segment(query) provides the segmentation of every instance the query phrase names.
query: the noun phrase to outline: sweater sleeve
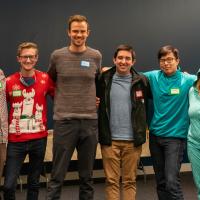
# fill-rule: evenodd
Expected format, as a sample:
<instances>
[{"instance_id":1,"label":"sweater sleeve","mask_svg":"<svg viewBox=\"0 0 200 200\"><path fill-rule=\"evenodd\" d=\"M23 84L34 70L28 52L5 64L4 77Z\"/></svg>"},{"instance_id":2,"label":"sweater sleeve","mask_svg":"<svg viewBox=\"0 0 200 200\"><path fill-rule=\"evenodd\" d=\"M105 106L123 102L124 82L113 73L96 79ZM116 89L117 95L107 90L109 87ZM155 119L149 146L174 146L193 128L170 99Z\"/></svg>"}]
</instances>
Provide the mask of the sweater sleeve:
<instances>
[{"instance_id":1,"label":"sweater sleeve","mask_svg":"<svg viewBox=\"0 0 200 200\"><path fill-rule=\"evenodd\" d=\"M50 60L49 67L47 72L52 80L55 82L56 82L57 78L57 74L56 67L55 58L54 51L51 55Z\"/></svg>"},{"instance_id":2,"label":"sweater sleeve","mask_svg":"<svg viewBox=\"0 0 200 200\"><path fill-rule=\"evenodd\" d=\"M4 74L2 70L0 70L0 108L1 106L0 111L0 143L5 143L7 142L8 132L8 115L7 110L6 95L6 91L5 93L6 87L6 80Z\"/></svg>"},{"instance_id":3,"label":"sweater sleeve","mask_svg":"<svg viewBox=\"0 0 200 200\"><path fill-rule=\"evenodd\" d=\"M48 94L53 98L54 98L55 90L55 84L51 78L50 77L49 75L48 78Z\"/></svg>"}]
</instances>

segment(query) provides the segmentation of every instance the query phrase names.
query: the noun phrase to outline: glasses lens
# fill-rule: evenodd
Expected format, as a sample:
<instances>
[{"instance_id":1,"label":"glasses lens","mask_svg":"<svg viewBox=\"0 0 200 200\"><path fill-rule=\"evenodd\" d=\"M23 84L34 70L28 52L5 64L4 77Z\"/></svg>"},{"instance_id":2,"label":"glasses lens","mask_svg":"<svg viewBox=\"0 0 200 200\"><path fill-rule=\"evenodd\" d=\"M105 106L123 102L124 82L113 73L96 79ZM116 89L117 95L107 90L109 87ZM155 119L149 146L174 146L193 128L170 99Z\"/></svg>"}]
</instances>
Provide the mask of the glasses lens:
<instances>
[{"instance_id":1,"label":"glasses lens","mask_svg":"<svg viewBox=\"0 0 200 200\"><path fill-rule=\"evenodd\" d=\"M173 62L174 58L167 58L165 59L160 59L160 63L165 63L165 62L170 64L171 63Z\"/></svg>"},{"instance_id":2,"label":"glasses lens","mask_svg":"<svg viewBox=\"0 0 200 200\"><path fill-rule=\"evenodd\" d=\"M35 60L37 56L35 55L24 55L19 57L25 60L30 59L31 60Z\"/></svg>"}]
</instances>

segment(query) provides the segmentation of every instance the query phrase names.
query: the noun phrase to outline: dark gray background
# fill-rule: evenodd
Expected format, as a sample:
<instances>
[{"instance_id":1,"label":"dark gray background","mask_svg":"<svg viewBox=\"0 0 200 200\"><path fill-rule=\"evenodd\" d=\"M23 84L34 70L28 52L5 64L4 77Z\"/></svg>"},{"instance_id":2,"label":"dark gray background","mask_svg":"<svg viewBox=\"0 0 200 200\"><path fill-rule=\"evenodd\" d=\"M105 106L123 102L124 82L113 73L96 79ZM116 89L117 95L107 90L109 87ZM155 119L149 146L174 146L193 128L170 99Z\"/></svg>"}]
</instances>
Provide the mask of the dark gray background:
<instances>
[{"instance_id":1,"label":"dark gray background","mask_svg":"<svg viewBox=\"0 0 200 200\"><path fill-rule=\"evenodd\" d=\"M16 50L19 43L26 41L31 41L36 42L39 46L40 52L39 56L38 69L47 71L50 53L55 49L65 46L69 43L66 33L67 24L67 20L70 15L77 14L82 14L87 16L91 27L91 34L88 40L88 45L100 50L103 56L103 66L111 66L113 53L117 45L123 43L127 43L131 45L136 49L137 61L135 68L139 71L145 71L158 68L157 57L157 52L160 47L169 44L176 46L180 51L182 69L191 73L195 73L199 67L200 27L200 0L105 0L0 0L0 68L2 68L7 76L20 69L16 59Z\"/></svg>"},{"instance_id":2,"label":"dark gray background","mask_svg":"<svg viewBox=\"0 0 200 200\"><path fill-rule=\"evenodd\" d=\"M38 66L39 69L47 71L50 53L55 49L67 45L69 41L66 34L67 20L70 15L79 13L87 16L91 26L91 34L88 41L88 45L98 49L103 53L103 66L111 66L113 53L117 45L121 43L127 43L135 47L137 58L137 62L135 67L140 71L154 69L158 68L156 56L158 50L162 45L171 44L177 47L180 51L182 68L190 72L196 72L199 66L200 28L200 0L101 0L0 0L0 67L4 70L7 75L16 71L19 67L16 61L16 49L19 43L26 41L34 41L39 45L40 51L40 56Z\"/></svg>"}]
</instances>

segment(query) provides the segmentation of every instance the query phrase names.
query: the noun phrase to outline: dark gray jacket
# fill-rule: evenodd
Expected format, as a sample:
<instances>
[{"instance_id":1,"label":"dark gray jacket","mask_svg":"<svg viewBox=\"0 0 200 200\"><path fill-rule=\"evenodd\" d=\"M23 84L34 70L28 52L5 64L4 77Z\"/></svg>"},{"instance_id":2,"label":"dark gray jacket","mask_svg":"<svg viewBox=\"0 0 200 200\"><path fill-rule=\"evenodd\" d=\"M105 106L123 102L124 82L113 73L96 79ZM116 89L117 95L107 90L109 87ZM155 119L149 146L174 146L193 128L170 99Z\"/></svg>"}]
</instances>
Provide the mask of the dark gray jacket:
<instances>
[{"instance_id":1,"label":"dark gray jacket","mask_svg":"<svg viewBox=\"0 0 200 200\"><path fill-rule=\"evenodd\" d=\"M131 113L133 130L134 136L134 146L139 146L146 142L146 129L147 128L146 121L147 97L151 95L149 84L147 78L143 75L139 74L131 67L132 80L131 95L132 109ZM97 95L100 99L99 111L98 116L99 136L99 140L100 144L105 145L111 145L112 140L109 122L110 116L110 92L112 81L113 76L117 70L115 66L105 72L100 76L97 86Z\"/></svg>"}]
</instances>

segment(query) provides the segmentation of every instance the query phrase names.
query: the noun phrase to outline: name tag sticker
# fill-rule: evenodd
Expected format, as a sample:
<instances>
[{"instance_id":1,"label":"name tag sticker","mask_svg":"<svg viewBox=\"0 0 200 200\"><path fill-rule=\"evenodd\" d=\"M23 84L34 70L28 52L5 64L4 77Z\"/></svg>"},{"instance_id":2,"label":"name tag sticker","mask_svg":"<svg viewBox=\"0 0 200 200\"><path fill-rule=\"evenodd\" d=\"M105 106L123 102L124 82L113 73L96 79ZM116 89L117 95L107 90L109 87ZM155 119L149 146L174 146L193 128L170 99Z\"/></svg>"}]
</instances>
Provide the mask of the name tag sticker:
<instances>
[{"instance_id":1,"label":"name tag sticker","mask_svg":"<svg viewBox=\"0 0 200 200\"><path fill-rule=\"evenodd\" d=\"M137 99L139 99L143 98L143 94L142 90L136 90L135 94Z\"/></svg>"},{"instance_id":2,"label":"name tag sticker","mask_svg":"<svg viewBox=\"0 0 200 200\"><path fill-rule=\"evenodd\" d=\"M88 61L81 61L81 67L84 67L89 68L90 66L90 62Z\"/></svg>"},{"instance_id":3,"label":"name tag sticker","mask_svg":"<svg viewBox=\"0 0 200 200\"><path fill-rule=\"evenodd\" d=\"M176 95L180 94L180 89L178 88L172 88L170 91L171 96L172 95Z\"/></svg>"},{"instance_id":4,"label":"name tag sticker","mask_svg":"<svg viewBox=\"0 0 200 200\"><path fill-rule=\"evenodd\" d=\"M12 90L12 95L13 97L17 97L22 96L22 91L20 90L14 90L13 92Z\"/></svg>"}]
</instances>

